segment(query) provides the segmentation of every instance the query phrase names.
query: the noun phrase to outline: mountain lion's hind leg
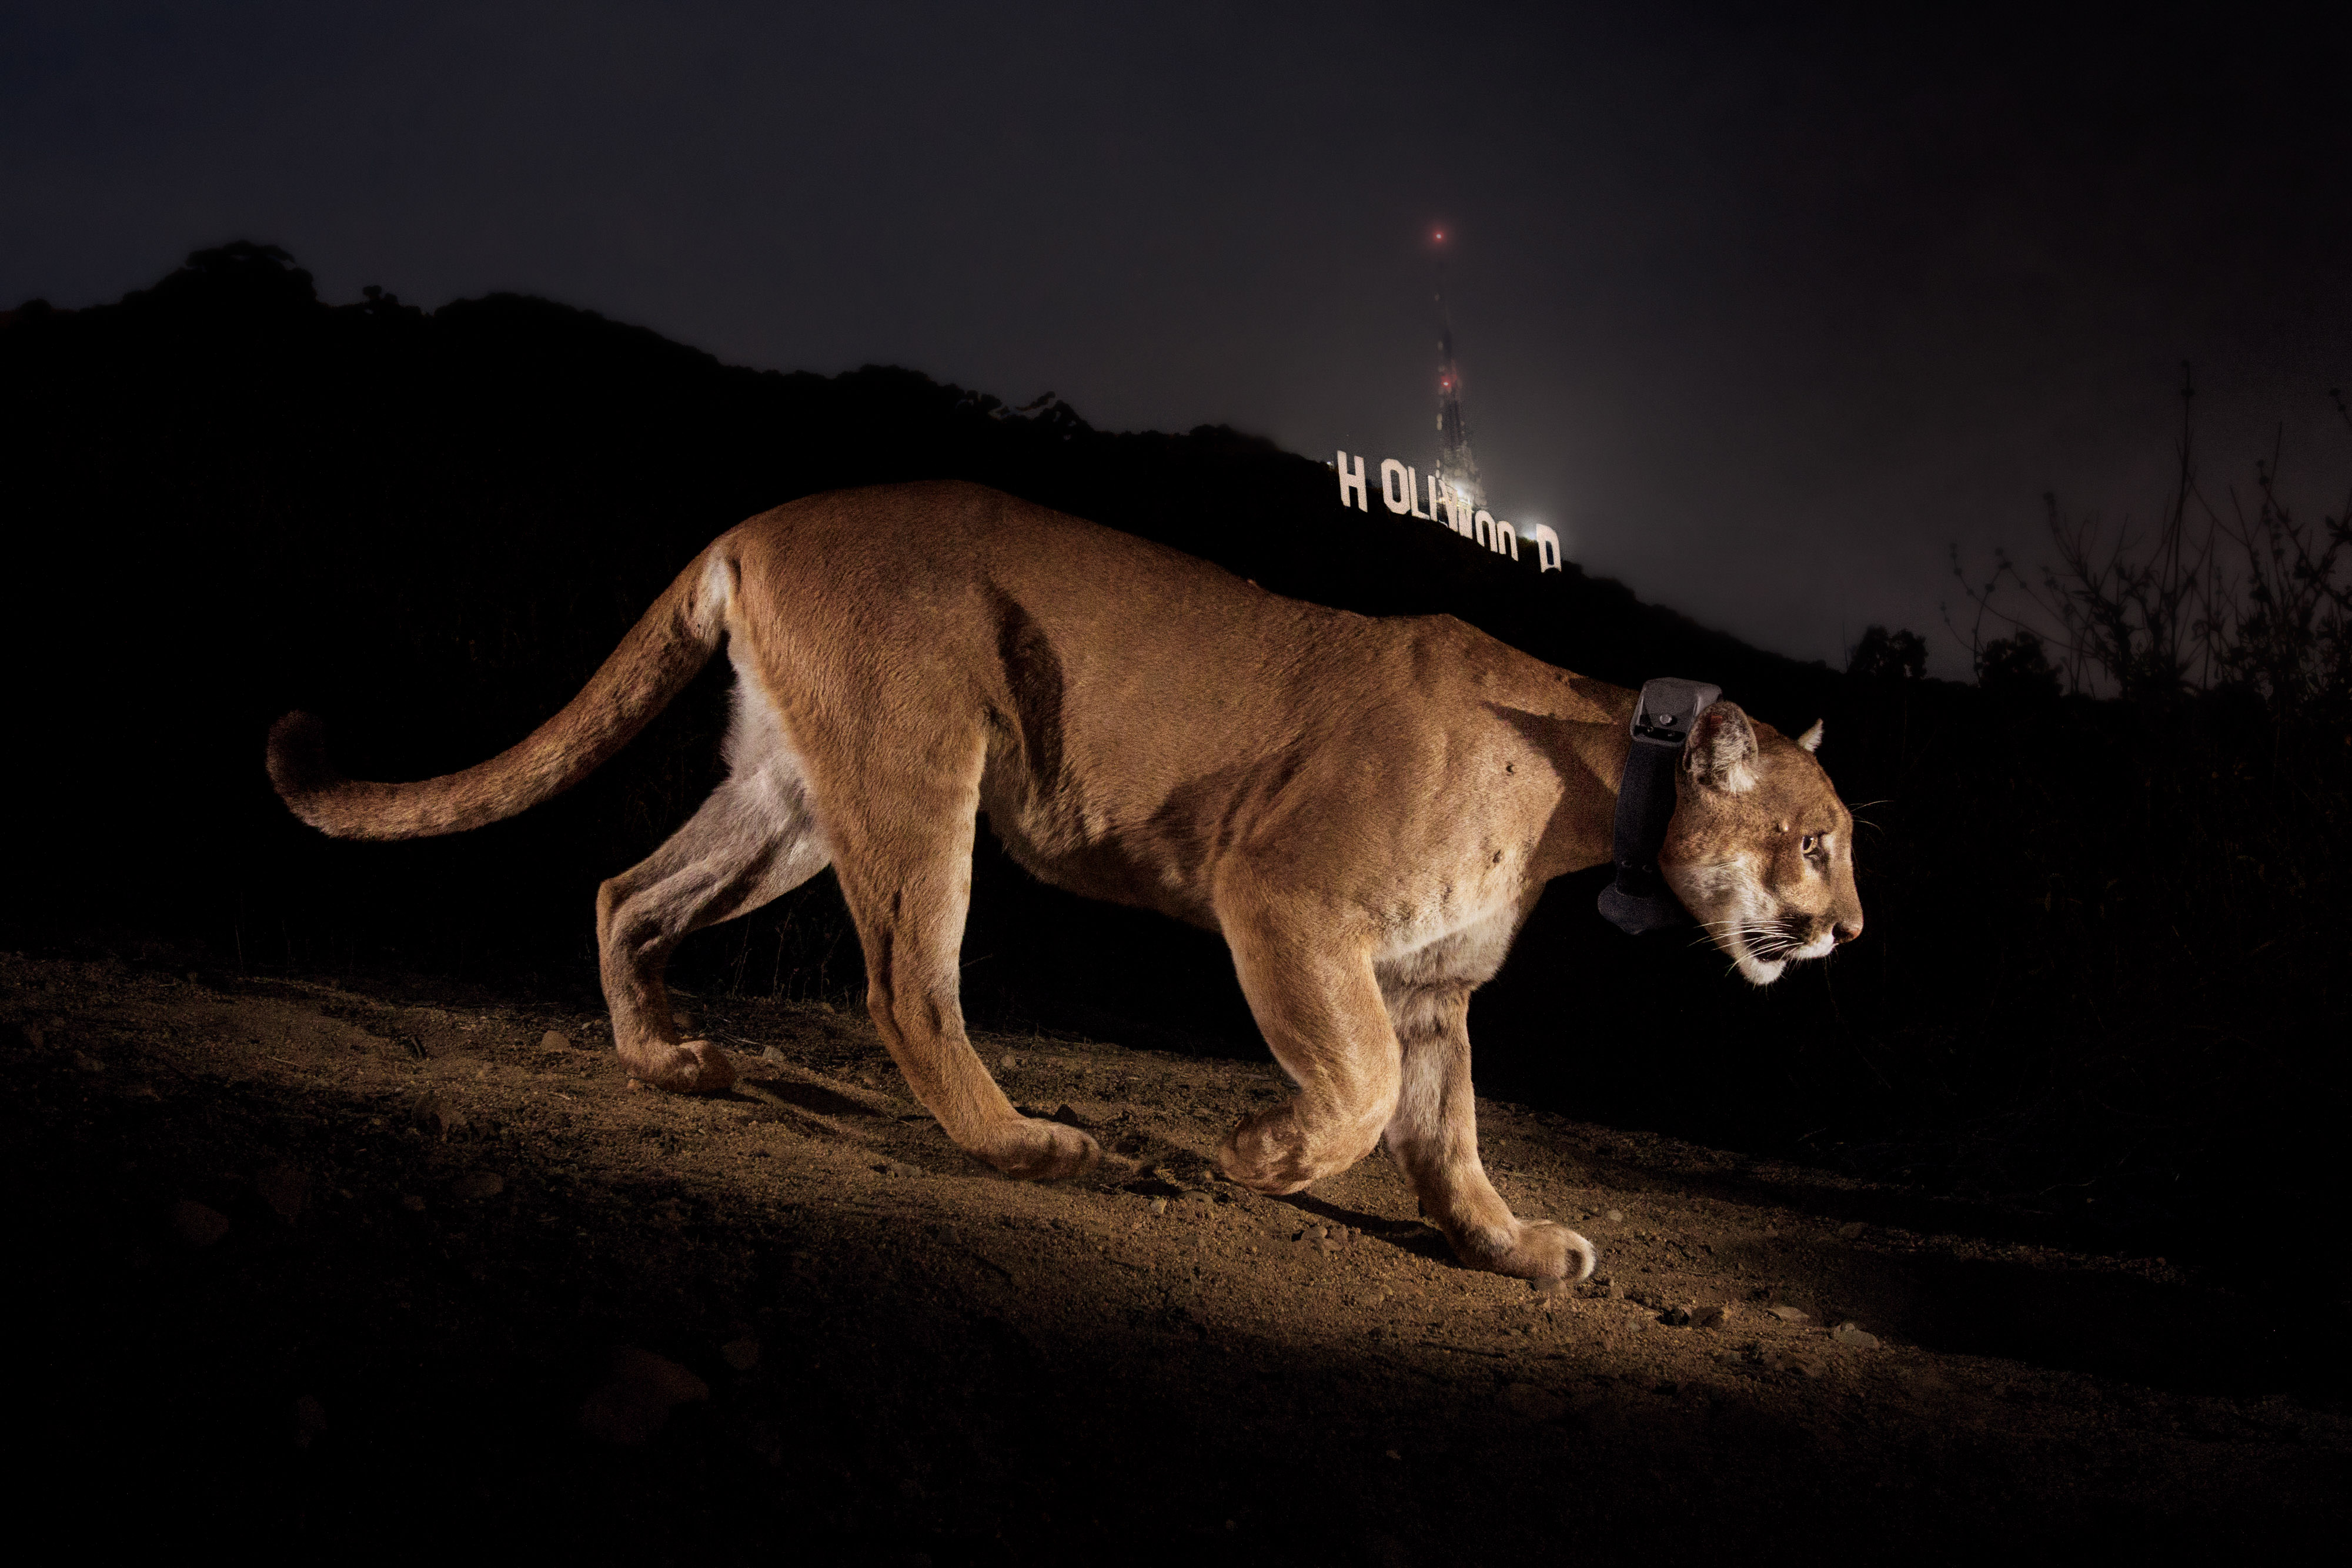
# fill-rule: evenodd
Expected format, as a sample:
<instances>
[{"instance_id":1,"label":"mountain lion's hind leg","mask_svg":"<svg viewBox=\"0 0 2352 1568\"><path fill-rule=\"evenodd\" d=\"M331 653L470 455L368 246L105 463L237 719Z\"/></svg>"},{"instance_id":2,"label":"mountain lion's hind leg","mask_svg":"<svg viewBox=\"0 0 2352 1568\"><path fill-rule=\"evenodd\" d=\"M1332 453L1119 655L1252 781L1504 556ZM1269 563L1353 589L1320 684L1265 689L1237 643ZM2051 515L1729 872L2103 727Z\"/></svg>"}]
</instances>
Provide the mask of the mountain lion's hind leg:
<instances>
[{"instance_id":1,"label":"mountain lion's hind leg","mask_svg":"<svg viewBox=\"0 0 2352 1568\"><path fill-rule=\"evenodd\" d=\"M691 931L750 912L801 884L825 866L828 857L802 779L788 753L776 747L761 757L739 757L737 771L718 789L691 820L646 861L601 884L596 901L600 966L619 1055L631 1076L662 1089L688 1093L721 1093L734 1083L737 1072L723 1050L706 1040L681 1041L663 977L667 956ZM746 741L740 713L730 751Z\"/></svg>"},{"instance_id":2,"label":"mountain lion's hind leg","mask_svg":"<svg viewBox=\"0 0 2352 1568\"><path fill-rule=\"evenodd\" d=\"M1425 1214L1444 1234L1464 1265L1519 1278L1586 1278L1595 1266L1596 1251L1590 1240L1555 1221L1518 1219L1490 1184L1478 1155L1467 1020L1469 987L1460 985L1392 986L1387 991L1390 1011L1402 1046L1402 1086L1385 1139L1391 1155L1411 1181Z\"/></svg>"},{"instance_id":3,"label":"mountain lion's hind leg","mask_svg":"<svg viewBox=\"0 0 2352 1568\"><path fill-rule=\"evenodd\" d=\"M1072 1176L1096 1165L1101 1155L1096 1141L1071 1126L1022 1116L993 1081L968 1040L960 1006L960 954L969 900L983 741L949 733L877 748L887 759L847 788L827 779L827 830L837 874L859 936L867 970L869 1015L913 1093L959 1146L1015 1178L1044 1180Z\"/></svg>"}]
</instances>

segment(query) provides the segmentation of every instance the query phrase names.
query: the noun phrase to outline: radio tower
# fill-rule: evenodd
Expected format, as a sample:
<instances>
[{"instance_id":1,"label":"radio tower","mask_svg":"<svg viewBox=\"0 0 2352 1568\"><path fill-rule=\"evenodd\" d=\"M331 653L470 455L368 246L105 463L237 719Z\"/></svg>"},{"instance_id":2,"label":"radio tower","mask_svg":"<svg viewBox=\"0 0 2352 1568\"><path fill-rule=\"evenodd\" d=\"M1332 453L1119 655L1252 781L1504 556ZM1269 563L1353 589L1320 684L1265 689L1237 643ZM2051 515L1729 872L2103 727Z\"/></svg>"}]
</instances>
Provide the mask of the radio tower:
<instances>
[{"instance_id":1,"label":"radio tower","mask_svg":"<svg viewBox=\"0 0 2352 1568\"><path fill-rule=\"evenodd\" d=\"M1439 400L1436 424L1439 436L1439 451L1435 472L1445 497L1461 497L1467 508L1474 510L1486 505L1481 479L1461 404L1461 382L1444 293L1445 234L1442 229L1435 232L1437 286L1435 298L1440 327Z\"/></svg>"}]
</instances>

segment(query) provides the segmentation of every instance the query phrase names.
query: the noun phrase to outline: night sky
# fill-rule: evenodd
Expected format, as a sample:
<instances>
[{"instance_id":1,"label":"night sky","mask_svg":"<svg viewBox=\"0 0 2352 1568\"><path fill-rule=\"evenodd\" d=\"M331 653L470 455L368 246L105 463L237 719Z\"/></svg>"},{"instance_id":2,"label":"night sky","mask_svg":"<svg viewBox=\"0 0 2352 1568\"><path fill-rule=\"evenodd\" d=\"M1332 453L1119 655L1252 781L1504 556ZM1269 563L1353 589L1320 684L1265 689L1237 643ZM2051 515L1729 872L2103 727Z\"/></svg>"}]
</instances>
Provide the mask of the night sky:
<instances>
[{"instance_id":1,"label":"night sky","mask_svg":"<svg viewBox=\"0 0 2352 1568\"><path fill-rule=\"evenodd\" d=\"M2207 487L2222 506L2283 423L2288 489L2315 511L2341 504L2352 447L2325 393L2352 382L2352 57L2309 10L2120 8L2097 17L1979 9L1938 30L1903 8L1625 7L605 5L79 5L0 7L0 300L89 306L152 282L191 249L238 237L285 246L338 303L373 283L424 306L499 288L534 292L648 326L740 363L824 371L898 362L1020 402L1051 389L1106 429L1229 423L1326 460L1337 447L1425 465L1435 448L1432 232L1451 235L1450 291L1474 434L1497 513L1557 528L1587 568L1776 650L1833 660L1869 621L1927 632L1941 674L1964 669L1940 619L1949 543L2037 554L2043 490L2116 520L2156 510L2178 419L2179 362L2196 363Z\"/></svg>"}]
</instances>

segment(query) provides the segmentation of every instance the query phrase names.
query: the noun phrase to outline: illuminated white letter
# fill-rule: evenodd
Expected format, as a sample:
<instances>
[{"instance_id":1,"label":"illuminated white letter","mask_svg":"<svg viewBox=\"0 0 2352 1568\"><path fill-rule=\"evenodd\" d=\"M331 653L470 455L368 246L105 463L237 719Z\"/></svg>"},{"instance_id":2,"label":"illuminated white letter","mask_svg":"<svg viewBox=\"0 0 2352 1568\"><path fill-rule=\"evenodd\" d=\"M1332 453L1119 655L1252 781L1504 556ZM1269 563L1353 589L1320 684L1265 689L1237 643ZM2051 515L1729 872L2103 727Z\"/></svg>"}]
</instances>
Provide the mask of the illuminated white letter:
<instances>
[{"instance_id":1,"label":"illuminated white letter","mask_svg":"<svg viewBox=\"0 0 2352 1568\"><path fill-rule=\"evenodd\" d=\"M1559 538L1553 529L1544 525L1533 525L1530 534L1538 548L1540 571L1561 570L1561 550Z\"/></svg>"},{"instance_id":2,"label":"illuminated white letter","mask_svg":"<svg viewBox=\"0 0 2352 1568\"><path fill-rule=\"evenodd\" d=\"M1352 490L1355 507L1360 511L1368 511L1364 460L1360 455L1356 458L1351 476L1347 452L1339 449L1337 465L1339 479L1340 502L1344 508L1348 504Z\"/></svg>"},{"instance_id":3,"label":"illuminated white letter","mask_svg":"<svg viewBox=\"0 0 2352 1568\"><path fill-rule=\"evenodd\" d=\"M1513 524L1497 519L1495 525L1495 541L1493 547L1497 553L1504 553L1507 540L1507 553L1515 562L1518 558L1518 537Z\"/></svg>"},{"instance_id":4,"label":"illuminated white letter","mask_svg":"<svg viewBox=\"0 0 2352 1568\"><path fill-rule=\"evenodd\" d=\"M1491 549L1496 549L1496 520L1491 513L1482 508L1475 513L1474 520L1475 538L1478 543Z\"/></svg>"},{"instance_id":5,"label":"illuminated white letter","mask_svg":"<svg viewBox=\"0 0 2352 1568\"><path fill-rule=\"evenodd\" d=\"M1439 476L1433 474L1426 481L1427 495L1430 516L1433 520L1438 510L1442 507L1447 511L1445 525L1455 532L1454 503L1441 493Z\"/></svg>"},{"instance_id":6,"label":"illuminated white letter","mask_svg":"<svg viewBox=\"0 0 2352 1568\"><path fill-rule=\"evenodd\" d=\"M1385 459L1381 465L1384 504L1392 514L1407 514L1412 510L1412 496L1408 472L1404 465L1393 459Z\"/></svg>"},{"instance_id":7,"label":"illuminated white letter","mask_svg":"<svg viewBox=\"0 0 2352 1568\"><path fill-rule=\"evenodd\" d=\"M1423 520L1432 520L1430 514L1420 510L1422 497L1417 475L1413 469L1407 467L1406 472L1406 491L1412 503L1409 515Z\"/></svg>"}]
</instances>

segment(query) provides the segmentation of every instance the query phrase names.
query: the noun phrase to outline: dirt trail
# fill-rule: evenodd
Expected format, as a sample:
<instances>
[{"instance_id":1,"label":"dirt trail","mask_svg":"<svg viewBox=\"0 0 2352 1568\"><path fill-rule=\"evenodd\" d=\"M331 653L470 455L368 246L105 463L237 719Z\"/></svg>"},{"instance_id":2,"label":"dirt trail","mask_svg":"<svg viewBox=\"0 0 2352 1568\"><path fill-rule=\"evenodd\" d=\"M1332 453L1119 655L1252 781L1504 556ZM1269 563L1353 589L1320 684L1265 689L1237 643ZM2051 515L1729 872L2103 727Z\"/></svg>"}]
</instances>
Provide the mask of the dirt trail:
<instances>
[{"instance_id":1,"label":"dirt trail","mask_svg":"<svg viewBox=\"0 0 2352 1568\"><path fill-rule=\"evenodd\" d=\"M1491 1103L1480 1106L1485 1157L1515 1207L1576 1224L1602 1248L1594 1282L1545 1290L1456 1269L1394 1171L1377 1157L1293 1200L1266 1200L1218 1181L1208 1158L1225 1128L1283 1092L1274 1069L1051 1039L980 1041L1016 1103L1087 1124L1119 1161L1092 1180L1042 1188L1006 1181L960 1154L912 1103L865 1020L811 1009L684 999L698 1031L743 1052L748 1092L706 1102L632 1089L591 1015L429 984L267 981L0 956L9 1209L37 1328L26 1352L54 1487L103 1492L93 1535L223 1536L267 1554L512 1543L602 1560L999 1563L1057 1545L1117 1561L1454 1563L1620 1542L1665 1562L1800 1538L1814 1550L1906 1541L1930 1561L2019 1545L2244 1545L2345 1526L2352 1467L2332 1333L2150 1260L2084 1256L2024 1241L2003 1217Z\"/></svg>"}]
</instances>

